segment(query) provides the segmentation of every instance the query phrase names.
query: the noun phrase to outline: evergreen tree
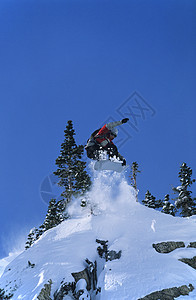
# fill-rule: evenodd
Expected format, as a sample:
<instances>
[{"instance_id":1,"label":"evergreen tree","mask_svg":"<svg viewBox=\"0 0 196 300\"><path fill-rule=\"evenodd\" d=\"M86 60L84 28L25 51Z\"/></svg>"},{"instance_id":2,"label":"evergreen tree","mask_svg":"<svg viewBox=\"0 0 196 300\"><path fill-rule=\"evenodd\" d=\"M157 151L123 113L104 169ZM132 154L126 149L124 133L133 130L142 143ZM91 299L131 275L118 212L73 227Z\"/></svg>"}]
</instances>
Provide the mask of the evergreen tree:
<instances>
[{"instance_id":1,"label":"evergreen tree","mask_svg":"<svg viewBox=\"0 0 196 300\"><path fill-rule=\"evenodd\" d=\"M155 201L156 205L156 207L157 209L162 208L164 204L162 200L160 199Z\"/></svg>"},{"instance_id":2,"label":"evergreen tree","mask_svg":"<svg viewBox=\"0 0 196 300\"><path fill-rule=\"evenodd\" d=\"M27 241L25 245L25 248L26 250L32 246L36 240L40 237L43 232L38 229L35 227L32 229L31 229L27 239Z\"/></svg>"},{"instance_id":3,"label":"evergreen tree","mask_svg":"<svg viewBox=\"0 0 196 300\"><path fill-rule=\"evenodd\" d=\"M5 294L5 291L4 290L0 288L0 296L1 298L0 299L5 299L3 298Z\"/></svg>"},{"instance_id":4,"label":"evergreen tree","mask_svg":"<svg viewBox=\"0 0 196 300\"><path fill-rule=\"evenodd\" d=\"M57 209L56 199L54 199L52 198L49 203L48 209L45 219L43 223L40 227L40 228L43 232L46 231L51 228L55 227L57 224L57 219L56 215Z\"/></svg>"},{"instance_id":5,"label":"evergreen tree","mask_svg":"<svg viewBox=\"0 0 196 300\"><path fill-rule=\"evenodd\" d=\"M26 250L32 246L36 240L38 240L41 235L46 231L58 225L67 218L66 214L65 213L65 201L60 200L56 204L56 200L55 199L51 199L49 203L48 209L47 212L45 219L43 223L39 228L40 229L35 228L31 229L30 233L29 233L27 241L25 247Z\"/></svg>"},{"instance_id":6,"label":"evergreen tree","mask_svg":"<svg viewBox=\"0 0 196 300\"><path fill-rule=\"evenodd\" d=\"M10 293L7 295L5 295L5 290L0 288L0 300L7 300L12 298L13 296L14 295Z\"/></svg>"},{"instance_id":7,"label":"evergreen tree","mask_svg":"<svg viewBox=\"0 0 196 300\"><path fill-rule=\"evenodd\" d=\"M57 202L56 207L56 225L60 224L62 222L66 219L68 218L68 216L65 211L66 209L66 204L64 200L61 200Z\"/></svg>"},{"instance_id":8,"label":"evergreen tree","mask_svg":"<svg viewBox=\"0 0 196 300\"><path fill-rule=\"evenodd\" d=\"M155 210L156 206L156 200L154 196L149 192L149 191L148 189L145 195L145 199L141 201L143 202L142 203L146 206L150 208L154 208Z\"/></svg>"},{"instance_id":9,"label":"evergreen tree","mask_svg":"<svg viewBox=\"0 0 196 300\"><path fill-rule=\"evenodd\" d=\"M30 230L27 240L26 245L25 243L25 248L26 250L31 247L34 241L34 231L33 233L34 228Z\"/></svg>"},{"instance_id":10,"label":"evergreen tree","mask_svg":"<svg viewBox=\"0 0 196 300\"><path fill-rule=\"evenodd\" d=\"M143 200L142 201L143 204L148 207L151 208L157 209L163 206L163 204L162 200L156 200L156 199L149 191L148 189L145 195L145 199Z\"/></svg>"},{"instance_id":11,"label":"evergreen tree","mask_svg":"<svg viewBox=\"0 0 196 300\"><path fill-rule=\"evenodd\" d=\"M75 133L71 119L68 123L64 132L65 133L65 137L64 141L61 146L61 153L56 160L56 164L59 168L53 173L58 176L60 180L58 184L65 189L62 195L66 200L67 203L71 201L73 195L84 194L90 187L91 181L89 176L85 170L87 164L81 160L85 148L81 145L77 146L74 137Z\"/></svg>"},{"instance_id":12,"label":"evergreen tree","mask_svg":"<svg viewBox=\"0 0 196 300\"><path fill-rule=\"evenodd\" d=\"M175 216L175 207L174 205L170 203L169 194L165 195L163 208L162 208L161 212L162 212L166 214L172 214L170 215Z\"/></svg>"},{"instance_id":13,"label":"evergreen tree","mask_svg":"<svg viewBox=\"0 0 196 300\"><path fill-rule=\"evenodd\" d=\"M195 180L193 179L194 180L191 179L192 173L192 168L188 167L186 163L182 163L181 168L180 166L179 176L178 176L180 179L181 185L175 188L173 188L174 192L178 194L178 196L175 202L176 208L180 209L180 213L182 217L188 217L192 215L196 214L196 199L191 197L192 191L188 190L188 186L189 188Z\"/></svg>"},{"instance_id":14,"label":"evergreen tree","mask_svg":"<svg viewBox=\"0 0 196 300\"><path fill-rule=\"evenodd\" d=\"M132 173L130 177L131 177L131 184L136 191L136 200L138 203L138 196L137 198L138 193L137 186L136 177L137 179L137 173L138 173L142 172L138 170L138 164L137 162L133 162L131 167L132 171Z\"/></svg>"}]
</instances>

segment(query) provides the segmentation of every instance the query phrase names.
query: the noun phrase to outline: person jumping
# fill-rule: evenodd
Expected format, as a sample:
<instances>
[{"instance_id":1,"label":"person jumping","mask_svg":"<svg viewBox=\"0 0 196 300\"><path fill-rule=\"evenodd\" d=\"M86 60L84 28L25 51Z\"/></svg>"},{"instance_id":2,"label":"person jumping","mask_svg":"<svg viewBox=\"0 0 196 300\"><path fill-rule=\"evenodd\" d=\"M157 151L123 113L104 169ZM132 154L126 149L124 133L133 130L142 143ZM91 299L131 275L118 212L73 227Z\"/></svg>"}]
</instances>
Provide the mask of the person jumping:
<instances>
[{"instance_id":1,"label":"person jumping","mask_svg":"<svg viewBox=\"0 0 196 300\"><path fill-rule=\"evenodd\" d=\"M106 124L101 128L93 132L88 140L86 145L85 148L87 152L87 157L91 159L98 160L99 160L101 155L105 150L108 155L109 159L115 156L117 156L115 157L121 161L122 161L122 165L126 165L126 161L120 153L119 153L117 148L113 141L114 138L117 137L118 131L119 130L115 127L121 125L129 121L129 118L125 118L120 121L112 122Z\"/></svg>"}]
</instances>

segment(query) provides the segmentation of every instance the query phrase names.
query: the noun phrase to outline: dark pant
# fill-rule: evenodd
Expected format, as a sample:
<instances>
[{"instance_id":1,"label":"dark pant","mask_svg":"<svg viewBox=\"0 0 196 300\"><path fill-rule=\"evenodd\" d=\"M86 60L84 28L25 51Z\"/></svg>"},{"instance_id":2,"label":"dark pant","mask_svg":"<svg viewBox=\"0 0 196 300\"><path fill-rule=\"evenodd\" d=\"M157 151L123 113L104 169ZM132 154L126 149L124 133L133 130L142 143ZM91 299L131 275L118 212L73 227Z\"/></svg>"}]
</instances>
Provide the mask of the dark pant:
<instances>
[{"instance_id":1,"label":"dark pant","mask_svg":"<svg viewBox=\"0 0 196 300\"><path fill-rule=\"evenodd\" d=\"M118 152L117 147L113 144L109 144L103 149L106 150L108 155L109 155L109 158L114 156L118 157Z\"/></svg>"},{"instance_id":2,"label":"dark pant","mask_svg":"<svg viewBox=\"0 0 196 300\"><path fill-rule=\"evenodd\" d=\"M97 144L94 145L90 147L85 148L87 152L87 156L88 158L98 160L100 156L101 152L106 151L109 157L109 158L115 156L119 157L118 156L118 151L116 146L112 144L109 144L105 147L104 148L100 146Z\"/></svg>"},{"instance_id":3,"label":"dark pant","mask_svg":"<svg viewBox=\"0 0 196 300\"><path fill-rule=\"evenodd\" d=\"M95 144L96 145L90 146L92 147L87 147L85 148L87 152L87 157L91 159L99 159L99 154L100 148L99 146Z\"/></svg>"}]
</instances>

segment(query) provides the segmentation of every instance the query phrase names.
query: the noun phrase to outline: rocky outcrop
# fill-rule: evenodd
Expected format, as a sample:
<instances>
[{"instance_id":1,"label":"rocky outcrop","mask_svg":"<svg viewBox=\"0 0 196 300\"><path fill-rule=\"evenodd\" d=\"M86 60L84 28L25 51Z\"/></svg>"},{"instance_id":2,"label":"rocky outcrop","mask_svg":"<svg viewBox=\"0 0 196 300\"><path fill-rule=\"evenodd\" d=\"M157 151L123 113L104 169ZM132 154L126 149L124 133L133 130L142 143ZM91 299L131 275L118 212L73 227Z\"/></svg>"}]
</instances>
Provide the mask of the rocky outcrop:
<instances>
[{"instance_id":1,"label":"rocky outcrop","mask_svg":"<svg viewBox=\"0 0 196 300\"><path fill-rule=\"evenodd\" d=\"M52 300L52 298L50 298L51 289L52 281L53 280L49 280L47 284L45 284L37 298L37 299L42 300Z\"/></svg>"},{"instance_id":2,"label":"rocky outcrop","mask_svg":"<svg viewBox=\"0 0 196 300\"><path fill-rule=\"evenodd\" d=\"M87 268L85 268L85 269L79 272L73 273L71 273L74 278L76 283L80 280L83 279L86 281L87 289L88 290L92 289L91 288L91 283L90 276L89 276Z\"/></svg>"},{"instance_id":3,"label":"rocky outcrop","mask_svg":"<svg viewBox=\"0 0 196 300\"><path fill-rule=\"evenodd\" d=\"M173 300L178 297L182 296L189 295L190 292L194 290L194 288L190 283L189 286L184 285L179 287L175 287L167 289L164 289L160 291L154 292L142 298L138 299L139 300Z\"/></svg>"},{"instance_id":4,"label":"rocky outcrop","mask_svg":"<svg viewBox=\"0 0 196 300\"><path fill-rule=\"evenodd\" d=\"M98 253L101 258L105 258L106 261L111 261L116 259L120 259L121 257L121 255L122 251L117 252L113 250L109 251L108 248L108 244L107 246L108 241L100 240L96 239L96 242L101 245L97 249Z\"/></svg>"},{"instance_id":5,"label":"rocky outcrop","mask_svg":"<svg viewBox=\"0 0 196 300\"><path fill-rule=\"evenodd\" d=\"M54 300L62 300L65 295L70 295L75 299L79 299L86 293L90 295L96 295L101 292L101 287L97 287L98 276L97 273L97 261L92 262L86 258L85 262L86 264L86 268L81 271L77 272L71 273L75 281L74 283L63 283L62 281L60 288L55 292L54 296ZM122 250L117 252L113 250L109 251L108 248L108 241L100 240L96 239L96 242L101 245L97 248L97 249L99 256L107 261L111 261L116 259L120 259Z\"/></svg>"},{"instance_id":6,"label":"rocky outcrop","mask_svg":"<svg viewBox=\"0 0 196 300\"><path fill-rule=\"evenodd\" d=\"M186 247L189 248L196 248L196 242L190 242L190 244Z\"/></svg>"},{"instance_id":7,"label":"rocky outcrop","mask_svg":"<svg viewBox=\"0 0 196 300\"><path fill-rule=\"evenodd\" d=\"M94 263L86 259L85 261L87 265L87 267L83 270L79 272L75 273L72 273L73 278L74 277L76 285L79 280L84 279L86 282L86 288L89 292L91 289L95 290L97 285L97 262L95 261Z\"/></svg>"},{"instance_id":8,"label":"rocky outcrop","mask_svg":"<svg viewBox=\"0 0 196 300\"><path fill-rule=\"evenodd\" d=\"M196 256L194 256L194 257L190 259L188 258L182 258L178 260L187 264L193 268L196 269Z\"/></svg>"},{"instance_id":9,"label":"rocky outcrop","mask_svg":"<svg viewBox=\"0 0 196 300\"><path fill-rule=\"evenodd\" d=\"M62 280L61 285L57 291L55 291L54 296L54 300L63 300L66 295L70 296L70 299L86 299L85 297L87 297L91 294L97 292L97 262L95 261L94 263L87 259L85 260L86 266L86 268L81 271L77 272L71 273L75 281L76 282L72 282L68 283L63 281Z\"/></svg>"},{"instance_id":10,"label":"rocky outcrop","mask_svg":"<svg viewBox=\"0 0 196 300\"><path fill-rule=\"evenodd\" d=\"M192 284L189 284L189 286L184 285L179 287L175 287L155 292L152 293L142 298L138 299L139 300L172 300L182 295L189 295L189 294L194 288ZM184 248L185 246L184 242L180 241L177 242L173 241L169 241L167 242L163 242L155 244L152 245L155 250L159 253L169 253L173 251L178 248ZM196 269L196 256L190 259L188 258L184 258L178 260L182 262L183 262ZM196 242L192 242L186 247L188 248L193 247L191 248L196 248Z\"/></svg>"},{"instance_id":11,"label":"rocky outcrop","mask_svg":"<svg viewBox=\"0 0 196 300\"><path fill-rule=\"evenodd\" d=\"M108 252L107 260L111 261L116 259L120 259L122 251L121 250L118 252L117 252L113 250L112 250Z\"/></svg>"},{"instance_id":12,"label":"rocky outcrop","mask_svg":"<svg viewBox=\"0 0 196 300\"><path fill-rule=\"evenodd\" d=\"M178 248L182 248L186 246L185 245L184 242L180 241L181 242L169 241L167 242L163 242L155 244L152 245L158 253L169 253L173 251Z\"/></svg>"},{"instance_id":13,"label":"rocky outcrop","mask_svg":"<svg viewBox=\"0 0 196 300\"><path fill-rule=\"evenodd\" d=\"M70 295L70 297L74 297L73 294L74 296L76 284L71 282L72 283L63 282L62 280L60 288L56 291L55 290L54 296L54 300L63 300L66 295Z\"/></svg>"}]
</instances>

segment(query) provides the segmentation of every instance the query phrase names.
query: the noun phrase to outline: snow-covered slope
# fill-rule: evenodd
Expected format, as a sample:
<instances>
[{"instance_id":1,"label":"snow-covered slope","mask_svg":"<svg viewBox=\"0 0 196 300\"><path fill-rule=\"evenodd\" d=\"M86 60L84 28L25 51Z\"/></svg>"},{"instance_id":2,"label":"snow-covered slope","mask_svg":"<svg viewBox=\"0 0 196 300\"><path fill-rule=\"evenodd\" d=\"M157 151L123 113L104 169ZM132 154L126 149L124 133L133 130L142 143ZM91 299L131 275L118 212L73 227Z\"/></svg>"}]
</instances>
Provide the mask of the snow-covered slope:
<instances>
[{"instance_id":1,"label":"snow-covered slope","mask_svg":"<svg viewBox=\"0 0 196 300\"><path fill-rule=\"evenodd\" d=\"M82 271L85 267L85 259L92 261L98 260L98 287L101 287L101 292L93 299L108 300L136 300L154 291L191 283L196 286L196 270L178 260L183 257L190 258L196 255L196 249L187 247L188 243L196 241L196 218L194 217L184 219L167 215L145 207L136 202L134 191L121 174L117 174L109 172L101 172L95 177L93 189L89 194L89 205L85 208L80 207L80 200L75 200L69 208L69 212L72 218L65 221L58 226L46 232L32 247L15 258L7 267L0 280L0 287L14 293L13 300L20 299L30 300L36 299L44 285L51 279L53 281L51 295L59 288L61 281L73 282L74 278L70 273ZM96 239L108 240L109 250L122 251L121 258L108 262L98 257ZM183 241L186 247L175 250L167 254L161 254L155 251L151 244L164 241ZM196 294L195 290L188 295L177 299L196 299ZM28 266L28 261L36 266L32 267Z\"/></svg>"}]
</instances>

